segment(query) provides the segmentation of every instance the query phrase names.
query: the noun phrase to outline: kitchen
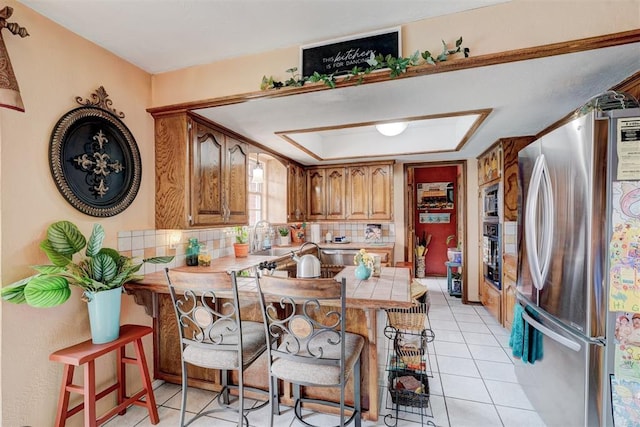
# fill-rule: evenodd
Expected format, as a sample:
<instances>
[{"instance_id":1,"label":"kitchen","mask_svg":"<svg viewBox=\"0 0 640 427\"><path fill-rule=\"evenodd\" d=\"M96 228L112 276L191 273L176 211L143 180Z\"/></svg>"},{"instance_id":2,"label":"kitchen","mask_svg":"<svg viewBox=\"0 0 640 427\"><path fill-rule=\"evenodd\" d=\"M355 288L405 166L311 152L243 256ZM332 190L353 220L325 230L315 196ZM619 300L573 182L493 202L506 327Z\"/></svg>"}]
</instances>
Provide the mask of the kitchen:
<instances>
[{"instance_id":1,"label":"kitchen","mask_svg":"<svg viewBox=\"0 0 640 427\"><path fill-rule=\"evenodd\" d=\"M297 61L297 48L283 52L267 62L264 56L253 59L250 67L234 61L206 66L198 70L202 78L173 72L151 75L61 28L15 1L8 1L18 22L30 29L31 37L25 39L5 38L26 106L26 114L5 110L0 111L2 131L2 283L26 276L29 265L44 262L36 246L47 223L66 217L88 228L95 221L72 209L59 195L50 177L45 152L52 126L60 115L71 107L75 96L86 96L99 85L105 86L119 109L127 113L125 121L140 143L143 168L142 186L131 208L118 216L102 220L112 241L116 240L118 231L155 229L154 123L145 109L254 91L263 74L279 75ZM30 418L31 408L39 407L49 414L55 409L59 372L46 361L46 356L56 348L76 342L89 336L84 304L79 301L56 309L34 312L24 307L2 305L3 369L3 425L47 425L49 418ZM638 27L633 3L625 3L626 7L606 8L595 11L582 11L588 27L575 22L574 13L568 6L549 17L535 7L524 5L525 11L517 11L516 3L504 6L504 13L515 13L506 19L522 29L519 37L504 37L492 30L492 24L500 28L482 9L456 18L462 21L438 20L429 23L430 29L409 26L408 36L429 40L454 39L463 27L466 42L483 40L482 45L473 45L472 55L478 55L634 29ZM475 192L475 154L467 164L467 243L468 277L474 277L479 269L470 249L480 234L472 219L477 218L477 196ZM405 242L403 222L403 172L399 165L394 169L394 212L396 237L395 260L400 260L404 251L397 242ZM149 317L130 298L125 298L125 322L149 324ZM532 16L546 22L552 18L548 31L536 33L532 41L528 23ZM535 134L560 117L554 117L517 135ZM404 43L408 52L420 46L412 38ZM442 154L433 154L435 161L445 158ZM104 377L113 369L105 366ZM568 32L558 36L559 27ZM614 15L610 20L601 18Z\"/></svg>"}]
</instances>

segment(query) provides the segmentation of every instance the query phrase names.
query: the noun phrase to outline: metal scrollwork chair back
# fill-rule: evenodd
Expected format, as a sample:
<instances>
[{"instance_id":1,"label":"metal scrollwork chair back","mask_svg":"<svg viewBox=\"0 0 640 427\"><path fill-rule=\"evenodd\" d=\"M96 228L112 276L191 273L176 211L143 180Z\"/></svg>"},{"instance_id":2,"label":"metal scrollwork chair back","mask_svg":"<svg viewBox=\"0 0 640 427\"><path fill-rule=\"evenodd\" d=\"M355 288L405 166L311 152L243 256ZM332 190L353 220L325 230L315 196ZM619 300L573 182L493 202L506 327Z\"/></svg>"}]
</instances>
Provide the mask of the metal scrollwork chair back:
<instances>
[{"instance_id":1,"label":"metal scrollwork chair back","mask_svg":"<svg viewBox=\"0 0 640 427\"><path fill-rule=\"evenodd\" d=\"M180 340L182 376L182 393L180 426L187 425L204 415L225 410L232 410L238 412L238 426L249 425L245 412L265 406L268 401L249 409L244 408L244 394L245 390L260 391L244 385L243 373L266 349L266 338L262 323L241 320L236 278L235 272L220 275L218 280L212 280L205 288L201 289L174 286L170 277L169 270L165 269L169 289L175 311ZM187 364L205 368L221 370L221 384L223 388L218 396L218 407L202 412L185 424L185 413L187 394ZM229 396L229 388L238 388L237 402L231 404ZM238 385L230 384L230 375L232 371L238 371Z\"/></svg>"},{"instance_id":2,"label":"metal scrollwork chair back","mask_svg":"<svg viewBox=\"0 0 640 427\"><path fill-rule=\"evenodd\" d=\"M271 426L273 426L273 416L280 413L278 399L278 379L292 384L295 415L303 424L313 426L302 417L302 405L306 403L318 403L340 408L340 426L354 422L356 427L361 425L360 370L360 357L364 344L364 337L346 331L346 283L344 278L340 283L333 279L294 279L270 276L256 277L264 322L269 364L271 412ZM328 387L339 388L340 402L328 401L301 395L301 386ZM345 388L351 377L353 386L353 404L345 404ZM351 413L345 418L345 409Z\"/></svg>"}]
</instances>

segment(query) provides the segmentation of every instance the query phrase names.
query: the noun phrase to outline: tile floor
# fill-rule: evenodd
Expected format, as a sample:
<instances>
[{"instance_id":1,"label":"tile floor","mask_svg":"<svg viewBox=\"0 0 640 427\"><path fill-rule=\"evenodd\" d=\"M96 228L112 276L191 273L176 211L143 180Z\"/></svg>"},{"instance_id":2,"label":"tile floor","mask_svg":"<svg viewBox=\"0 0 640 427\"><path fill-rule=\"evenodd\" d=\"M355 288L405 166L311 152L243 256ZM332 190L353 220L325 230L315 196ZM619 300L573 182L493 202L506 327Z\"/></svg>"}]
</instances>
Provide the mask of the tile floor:
<instances>
[{"instance_id":1,"label":"tile floor","mask_svg":"<svg viewBox=\"0 0 640 427\"><path fill-rule=\"evenodd\" d=\"M460 299L448 296L445 279L431 279L420 279L428 286L431 298L429 321L435 335L435 340L428 344L429 360L432 371L429 379L430 393L429 407L425 409L425 425L459 427L504 427L545 426L531 406L514 374L514 362L511 357L508 345L508 334L481 305L462 305ZM161 382L154 391L160 418L159 426L177 426L179 418L180 398L180 386ZM385 414L392 414L393 410L386 384L385 365L387 351L384 345L379 345L381 414L377 422L363 421L363 427L385 426ZM117 416L104 425L108 427L151 426L146 410L142 407L132 406L125 416ZM215 404L215 393L192 388L188 394L187 419ZM214 417L202 417L192 426L235 426L234 415L230 413L219 413ZM392 426L396 421L398 427L416 427L421 425L419 414L400 411L397 419L386 418ZM268 408L249 413L249 421L252 427L268 426ZM279 427L302 425L293 420L292 409L282 406L283 413L275 419L275 425ZM310 414L308 420L320 426L335 425L336 417L319 414ZM383 311L379 318L379 343L388 343L383 335L385 316Z\"/></svg>"}]
</instances>

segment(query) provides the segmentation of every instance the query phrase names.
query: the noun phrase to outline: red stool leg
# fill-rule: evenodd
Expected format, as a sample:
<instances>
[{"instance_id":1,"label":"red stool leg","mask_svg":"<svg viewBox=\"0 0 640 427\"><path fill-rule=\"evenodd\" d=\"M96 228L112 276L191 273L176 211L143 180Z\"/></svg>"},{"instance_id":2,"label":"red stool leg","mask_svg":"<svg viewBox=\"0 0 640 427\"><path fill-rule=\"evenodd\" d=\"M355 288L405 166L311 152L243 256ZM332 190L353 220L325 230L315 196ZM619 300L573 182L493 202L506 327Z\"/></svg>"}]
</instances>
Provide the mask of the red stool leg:
<instances>
[{"instance_id":1,"label":"red stool leg","mask_svg":"<svg viewBox=\"0 0 640 427\"><path fill-rule=\"evenodd\" d=\"M118 387L117 390L117 403L118 405L125 401L127 397L126 390L126 363L124 362L125 354L125 344L117 350L117 363L116 363ZM126 408L121 411L118 414L122 416L126 414Z\"/></svg>"},{"instance_id":2,"label":"red stool leg","mask_svg":"<svg viewBox=\"0 0 640 427\"><path fill-rule=\"evenodd\" d=\"M60 391L59 399L55 424L56 427L62 427L66 424L67 415L70 393L67 389L68 385L72 384L74 370L74 366L66 364L64 366L63 377L61 383L62 383Z\"/></svg>"},{"instance_id":3,"label":"red stool leg","mask_svg":"<svg viewBox=\"0 0 640 427\"><path fill-rule=\"evenodd\" d=\"M95 360L91 360L84 364L84 411L85 427L96 427L97 425L96 404L95 385Z\"/></svg>"},{"instance_id":4,"label":"red stool leg","mask_svg":"<svg viewBox=\"0 0 640 427\"><path fill-rule=\"evenodd\" d=\"M139 368L141 377L146 391L146 404L152 424L158 424L159 420L154 394L151 382L141 338L137 338L134 343L137 363Z\"/></svg>"}]
</instances>

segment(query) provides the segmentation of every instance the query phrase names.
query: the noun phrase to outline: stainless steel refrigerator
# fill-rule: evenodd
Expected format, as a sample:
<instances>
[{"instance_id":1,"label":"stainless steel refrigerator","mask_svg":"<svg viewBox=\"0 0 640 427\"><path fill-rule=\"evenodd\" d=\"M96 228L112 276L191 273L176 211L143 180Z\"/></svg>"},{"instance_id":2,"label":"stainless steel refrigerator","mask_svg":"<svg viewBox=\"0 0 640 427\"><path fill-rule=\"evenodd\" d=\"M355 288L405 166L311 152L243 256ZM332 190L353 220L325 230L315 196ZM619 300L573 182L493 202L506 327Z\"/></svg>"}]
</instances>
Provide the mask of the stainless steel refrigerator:
<instances>
[{"instance_id":1,"label":"stainless steel refrigerator","mask_svg":"<svg viewBox=\"0 0 640 427\"><path fill-rule=\"evenodd\" d=\"M517 302L527 309L523 317L542 337L542 358L534 363L516 362L516 374L532 404L548 426L612 426L609 378L613 368L613 315L608 314L608 250L611 185L616 164L615 137L616 121L621 117L640 117L640 108L601 112L591 111L544 135L521 151L518 159L520 186L518 234L518 265Z\"/></svg>"}]
</instances>

